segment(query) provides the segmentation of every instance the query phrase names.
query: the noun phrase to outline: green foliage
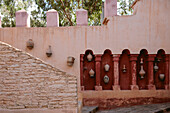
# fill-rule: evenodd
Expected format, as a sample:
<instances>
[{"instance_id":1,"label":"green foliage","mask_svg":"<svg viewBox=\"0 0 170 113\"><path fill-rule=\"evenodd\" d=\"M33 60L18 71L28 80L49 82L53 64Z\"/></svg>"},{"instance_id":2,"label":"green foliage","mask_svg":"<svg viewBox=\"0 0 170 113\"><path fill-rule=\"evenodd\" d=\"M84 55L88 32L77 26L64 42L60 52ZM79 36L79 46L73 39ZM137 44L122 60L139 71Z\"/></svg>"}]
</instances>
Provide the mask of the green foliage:
<instances>
[{"instance_id":1,"label":"green foliage","mask_svg":"<svg viewBox=\"0 0 170 113\"><path fill-rule=\"evenodd\" d=\"M120 8L118 8L118 13L121 15L131 15L133 12L132 8L130 8L130 7L135 0L118 0L118 1L120 4Z\"/></svg>"},{"instance_id":2,"label":"green foliage","mask_svg":"<svg viewBox=\"0 0 170 113\"><path fill-rule=\"evenodd\" d=\"M15 12L22 9L28 10L32 9L31 14L31 27L42 27L46 26L46 11L48 11L50 9L54 9L58 11L59 15L59 22L60 26L72 26L76 25L76 16L75 11L78 9L82 8L87 10L88 12L88 19L89 25L93 26L94 25L101 25L100 19L101 21L102 7L102 0L0 0L0 11L3 18L2 19L2 27L14 27L15 25ZM129 0L129 4L128 5L125 1L127 0L118 0L118 3L119 1L121 6L118 10L118 11L121 15L125 15L128 14L129 10L131 13L132 11L129 7L134 0Z\"/></svg>"},{"instance_id":3,"label":"green foliage","mask_svg":"<svg viewBox=\"0 0 170 113\"><path fill-rule=\"evenodd\" d=\"M15 12L22 9L27 9L29 5L30 6L32 3L32 1L30 0L1 0L0 3L0 11L2 16L3 14L2 23L2 27L14 27L15 25Z\"/></svg>"},{"instance_id":4,"label":"green foliage","mask_svg":"<svg viewBox=\"0 0 170 113\"><path fill-rule=\"evenodd\" d=\"M102 0L83 0L83 4L82 8L87 10L88 12L88 19L89 25L101 25L100 20L101 20L102 8Z\"/></svg>"},{"instance_id":5,"label":"green foliage","mask_svg":"<svg viewBox=\"0 0 170 113\"><path fill-rule=\"evenodd\" d=\"M36 3L38 6L38 10L39 14L41 13L43 17L43 21L45 21L46 15L46 11L48 11L50 9L54 9L58 11L60 19L59 17L59 20L60 26L69 26L76 25L76 16L75 11L80 8L86 9L88 12L89 20L89 25L100 25L100 16L102 12L102 0L80 0L82 1L76 0L47 0L41 1L43 0L37 0Z\"/></svg>"}]
</instances>

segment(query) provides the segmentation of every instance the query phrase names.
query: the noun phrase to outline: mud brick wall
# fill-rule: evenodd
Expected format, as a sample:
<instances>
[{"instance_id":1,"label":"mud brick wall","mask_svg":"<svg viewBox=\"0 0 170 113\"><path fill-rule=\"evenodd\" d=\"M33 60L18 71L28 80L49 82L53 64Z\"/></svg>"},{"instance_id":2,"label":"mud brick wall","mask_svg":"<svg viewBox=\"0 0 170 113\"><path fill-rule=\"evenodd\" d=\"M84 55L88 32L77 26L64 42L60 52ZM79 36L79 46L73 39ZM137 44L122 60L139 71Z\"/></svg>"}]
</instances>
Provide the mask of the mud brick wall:
<instances>
[{"instance_id":1,"label":"mud brick wall","mask_svg":"<svg viewBox=\"0 0 170 113\"><path fill-rule=\"evenodd\" d=\"M62 109L77 109L77 83L76 76L71 75L61 71L46 63L45 63L39 59L12 47L11 46L4 43L0 42L0 109L16 109L35 108L39 108Z\"/></svg>"}]
</instances>

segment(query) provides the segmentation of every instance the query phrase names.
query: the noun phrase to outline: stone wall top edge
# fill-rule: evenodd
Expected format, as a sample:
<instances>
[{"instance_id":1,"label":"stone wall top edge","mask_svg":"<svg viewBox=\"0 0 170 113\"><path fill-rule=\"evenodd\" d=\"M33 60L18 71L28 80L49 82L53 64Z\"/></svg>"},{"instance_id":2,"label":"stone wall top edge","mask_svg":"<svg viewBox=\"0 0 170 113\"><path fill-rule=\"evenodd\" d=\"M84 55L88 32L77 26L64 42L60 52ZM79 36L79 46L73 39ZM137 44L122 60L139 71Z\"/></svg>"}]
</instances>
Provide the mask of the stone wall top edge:
<instances>
[{"instance_id":1,"label":"stone wall top edge","mask_svg":"<svg viewBox=\"0 0 170 113\"><path fill-rule=\"evenodd\" d=\"M76 28L74 29L81 28L102 28L106 26L103 25L101 26L69 26L55 27L8 27L0 28L0 30L3 29L71 29Z\"/></svg>"}]
</instances>

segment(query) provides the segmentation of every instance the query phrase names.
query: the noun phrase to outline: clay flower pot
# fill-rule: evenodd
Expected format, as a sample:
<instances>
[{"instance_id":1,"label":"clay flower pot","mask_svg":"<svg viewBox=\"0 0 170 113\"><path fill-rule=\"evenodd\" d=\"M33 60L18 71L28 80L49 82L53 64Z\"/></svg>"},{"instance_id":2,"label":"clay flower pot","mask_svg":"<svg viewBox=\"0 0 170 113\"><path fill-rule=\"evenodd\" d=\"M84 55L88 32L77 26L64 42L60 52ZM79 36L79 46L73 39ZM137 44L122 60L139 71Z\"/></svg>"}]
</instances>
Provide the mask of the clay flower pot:
<instances>
[{"instance_id":1,"label":"clay flower pot","mask_svg":"<svg viewBox=\"0 0 170 113\"><path fill-rule=\"evenodd\" d=\"M92 61L93 56L89 53L87 56L87 59L89 62Z\"/></svg>"},{"instance_id":2,"label":"clay flower pot","mask_svg":"<svg viewBox=\"0 0 170 113\"><path fill-rule=\"evenodd\" d=\"M29 39L26 43L28 49L30 49L30 50L34 48L34 43L32 39Z\"/></svg>"},{"instance_id":3,"label":"clay flower pot","mask_svg":"<svg viewBox=\"0 0 170 113\"><path fill-rule=\"evenodd\" d=\"M90 77L93 78L95 73L92 68L89 72Z\"/></svg>"},{"instance_id":4,"label":"clay flower pot","mask_svg":"<svg viewBox=\"0 0 170 113\"><path fill-rule=\"evenodd\" d=\"M141 78L142 79L143 79L146 72L144 71L143 66L141 66L141 70L140 70L139 74Z\"/></svg>"},{"instance_id":5,"label":"clay flower pot","mask_svg":"<svg viewBox=\"0 0 170 113\"><path fill-rule=\"evenodd\" d=\"M70 56L68 57L67 58L67 64L68 66L72 66L74 63L75 58Z\"/></svg>"},{"instance_id":6,"label":"clay flower pot","mask_svg":"<svg viewBox=\"0 0 170 113\"><path fill-rule=\"evenodd\" d=\"M157 72L159 68L155 62L154 71Z\"/></svg>"},{"instance_id":7,"label":"clay flower pot","mask_svg":"<svg viewBox=\"0 0 170 113\"><path fill-rule=\"evenodd\" d=\"M125 73L126 73L126 66L124 64L123 67L122 72Z\"/></svg>"},{"instance_id":8,"label":"clay flower pot","mask_svg":"<svg viewBox=\"0 0 170 113\"><path fill-rule=\"evenodd\" d=\"M108 72L110 68L110 67L107 63L104 67L106 72Z\"/></svg>"},{"instance_id":9,"label":"clay flower pot","mask_svg":"<svg viewBox=\"0 0 170 113\"><path fill-rule=\"evenodd\" d=\"M51 57L52 53L51 46L49 44L49 47L46 53L47 57Z\"/></svg>"},{"instance_id":10,"label":"clay flower pot","mask_svg":"<svg viewBox=\"0 0 170 113\"><path fill-rule=\"evenodd\" d=\"M159 74L159 79L162 81L164 81L165 77L165 74Z\"/></svg>"},{"instance_id":11,"label":"clay flower pot","mask_svg":"<svg viewBox=\"0 0 170 113\"><path fill-rule=\"evenodd\" d=\"M109 78L106 74L103 79L105 84L107 84L109 82Z\"/></svg>"}]
</instances>

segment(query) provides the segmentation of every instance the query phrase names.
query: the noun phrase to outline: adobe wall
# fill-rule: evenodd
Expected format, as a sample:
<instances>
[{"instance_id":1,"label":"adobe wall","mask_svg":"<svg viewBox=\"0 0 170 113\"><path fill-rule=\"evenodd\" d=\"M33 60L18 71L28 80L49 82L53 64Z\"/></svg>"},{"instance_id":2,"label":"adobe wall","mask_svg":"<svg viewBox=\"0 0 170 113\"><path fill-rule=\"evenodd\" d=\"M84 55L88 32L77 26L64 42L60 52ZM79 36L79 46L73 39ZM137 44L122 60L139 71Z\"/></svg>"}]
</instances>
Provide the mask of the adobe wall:
<instances>
[{"instance_id":1,"label":"adobe wall","mask_svg":"<svg viewBox=\"0 0 170 113\"><path fill-rule=\"evenodd\" d=\"M0 113L28 113L32 112L37 113L52 113L56 112L61 113L77 113L78 100L77 99L77 83L76 76L68 74L44 62L39 59L32 56L24 52L4 43L0 42Z\"/></svg>"},{"instance_id":2,"label":"adobe wall","mask_svg":"<svg viewBox=\"0 0 170 113\"><path fill-rule=\"evenodd\" d=\"M137 11L135 15L129 16L118 16L108 17L109 20L108 25L102 26L88 26L56 27L34 28L19 27L15 28L4 28L0 29L0 40L29 53L53 65L58 68L74 75L78 75L78 86L80 86L80 54L84 54L87 49L93 50L94 54L102 54L106 49L110 49L113 54L120 54L125 49L129 49L131 53L135 54L139 53L141 49L146 49L149 54L156 54L159 49L165 49L166 54L170 54L170 49L169 45L170 41L170 20L169 22L170 14L169 12L170 8L170 0L140 0L135 6L135 11ZM26 48L26 42L29 39L33 39L35 46L32 51ZM71 56L75 57L75 62L73 67L67 67L67 57ZM53 54L52 57L48 58L45 53L49 45L51 45Z\"/></svg>"}]
</instances>

